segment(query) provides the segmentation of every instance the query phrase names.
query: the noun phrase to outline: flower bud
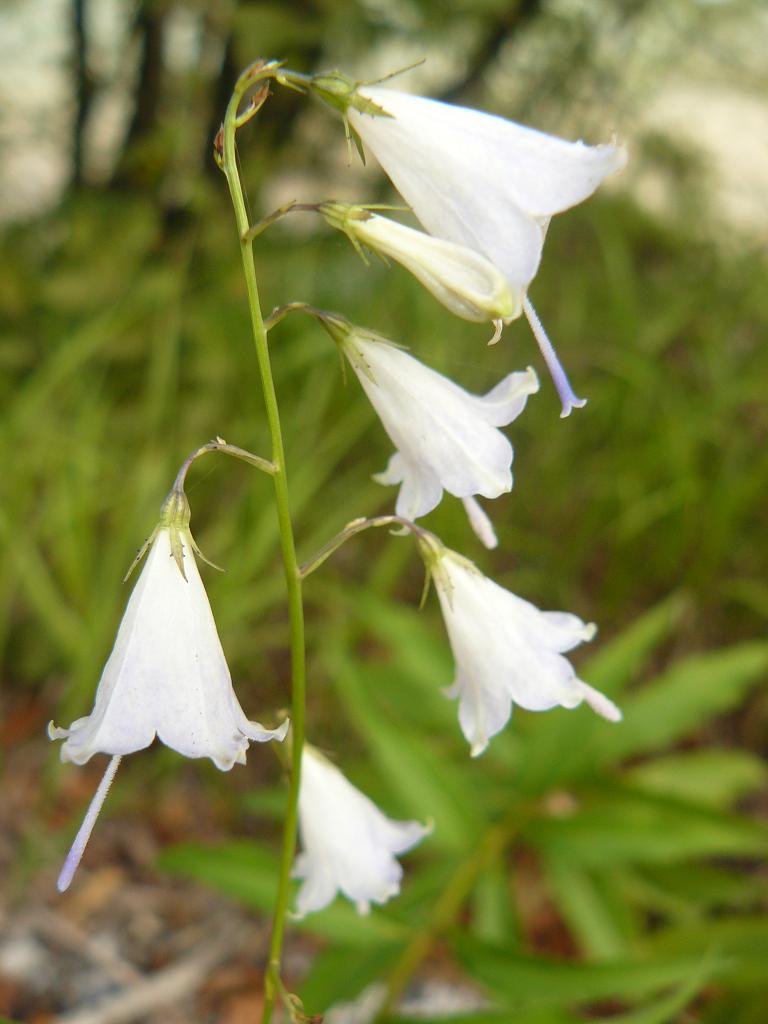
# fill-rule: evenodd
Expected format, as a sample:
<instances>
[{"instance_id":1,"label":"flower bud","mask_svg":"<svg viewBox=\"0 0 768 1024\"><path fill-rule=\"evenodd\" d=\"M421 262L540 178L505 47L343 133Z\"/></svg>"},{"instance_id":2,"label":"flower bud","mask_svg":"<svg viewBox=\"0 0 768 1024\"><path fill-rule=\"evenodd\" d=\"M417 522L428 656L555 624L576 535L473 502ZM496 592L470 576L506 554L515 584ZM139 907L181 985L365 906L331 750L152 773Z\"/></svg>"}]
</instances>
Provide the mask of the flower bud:
<instances>
[{"instance_id":1,"label":"flower bud","mask_svg":"<svg viewBox=\"0 0 768 1024\"><path fill-rule=\"evenodd\" d=\"M521 315L523 294L513 292L499 269L484 256L462 245L427 234L376 214L364 206L333 202L320 204L319 210L331 226L344 231L358 250L363 245L398 262L408 270L451 312L464 319L477 322L500 321L505 324Z\"/></svg>"}]
</instances>

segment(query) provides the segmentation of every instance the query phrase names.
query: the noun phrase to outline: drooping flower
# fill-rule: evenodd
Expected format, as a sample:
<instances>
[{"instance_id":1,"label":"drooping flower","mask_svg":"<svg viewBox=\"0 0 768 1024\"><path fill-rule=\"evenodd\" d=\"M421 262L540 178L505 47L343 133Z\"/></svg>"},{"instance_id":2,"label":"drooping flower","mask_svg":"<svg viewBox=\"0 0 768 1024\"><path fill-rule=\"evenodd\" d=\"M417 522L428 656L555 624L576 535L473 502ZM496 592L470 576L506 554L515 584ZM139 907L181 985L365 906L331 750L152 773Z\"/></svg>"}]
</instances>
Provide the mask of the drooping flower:
<instances>
[{"instance_id":1,"label":"drooping flower","mask_svg":"<svg viewBox=\"0 0 768 1024\"><path fill-rule=\"evenodd\" d=\"M368 797L350 783L341 772L308 743L303 749L299 803L299 829L302 848L295 861L293 876L303 880L297 896L297 914L301 916L322 909L332 901L338 891L355 904L359 913L368 914L371 903L382 904L399 893L403 870L396 857L410 849L429 833L430 828L415 821L395 821L385 816Z\"/></svg>"},{"instance_id":2,"label":"drooping flower","mask_svg":"<svg viewBox=\"0 0 768 1024\"><path fill-rule=\"evenodd\" d=\"M484 576L473 563L443 545L431 534L419 535L420 548L435 584L456 665L456 677L447 695L459 699L459 723L475 757L484 752L490 739L510 720L513 703L532 711L543 711L558 706L573 708L585 701L600 715L613 722L621 720L621 711L607 697L578 678L571 663L562 655L595 636L596 627L567 612L542 611Z\"/></svg>"},{"instance_id":3,"label":"drooping flower","mask_svg":"<svg viewBox=\"0 0 768 1024\"><path fill-rule=\"evenodd\" d=\"M473 495L494 499L512 488L513 446L497 427L510 424L522 411L529 396L538 390L538 381L533 369L510 374L484 396L473 395L386 339L336 318L324 323L349 360L397 451L392 455L385 470L374 478L382 484L400 485L395 513L413 521L435 509L445 491L468 502L467 509L471 523L481 540L491 547L496 540L491 527Z\"/></svg>"},{"instance_id":4,"label":"drooping flower","mask_svg":"<svg viewBox=\"0 0 768 1024\"><path fill-rule=\"evenodd\" d=\"M502 326L519 316L521 311L520 297L511 291L503 275L494 264L474 250L414 229L374 213L364 206L335 202L327 202L319 205L318 209L332 226L345 232L358 249L363 245L402 264L451 312L464 319L477 322L491 321L495 328L494 340L499 337Z\"/></svg>"},{"instance_id":5,"label":"drooping flower","mask_svg":"<svg viewBox=\"0 0 768 1024\"><path fill-rule=\"evenodd\" d=\"M197 550L189 528L189 508L183 493L172 492L164 506L163 517L151 540L145 565L129 599L112 651L103 670L91 714L73 722L68 729L49 725L49 737L63 740L61 760L83 765L98 751L113 757L87 818L86 841L121 756L148 747L156 736L168 746L190 758L209 757L220 770L229 770L235 762L244 763L248 743L284 739L288 722L272 730L247 719L235 695L228 668L193 552ZM82 828L75 845L79 850L74 864L69 859L61 876L69 883L85 844Z\"/></svg>"},{"instance_id":6,"label":"drooping flower","mask_svg":"<svg viewBox=\"0 0 768 1024\"><path fill-rule=\"evenodd\" d=\"M487 113L381 87L358 85L338 72L316 76L309 86L322 98L340 111L356 136L371 151L429 233L481 253L503 273L520 309L526 314L559 393L564 416L585 402L577 398L526 293L538 269L550 217L588 198L606 176L622 168L627 157L623 149L612 145L591 146L566 141Z\"/></svg>"}]
</instances>

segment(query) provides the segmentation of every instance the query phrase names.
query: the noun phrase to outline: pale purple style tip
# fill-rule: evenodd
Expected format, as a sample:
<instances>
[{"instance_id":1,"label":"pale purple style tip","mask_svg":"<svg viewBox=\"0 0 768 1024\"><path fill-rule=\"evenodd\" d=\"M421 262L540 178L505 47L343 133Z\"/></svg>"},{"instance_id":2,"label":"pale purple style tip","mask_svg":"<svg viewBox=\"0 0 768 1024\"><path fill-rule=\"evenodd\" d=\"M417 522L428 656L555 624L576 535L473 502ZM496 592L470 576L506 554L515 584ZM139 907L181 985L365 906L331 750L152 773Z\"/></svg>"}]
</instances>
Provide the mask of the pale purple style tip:
<instances>
[{"instance_id":1,"label":"pale purple style tip","mask_svg":"<svg viewBox=\"0 0 768 1024\"><path fill-rule=\"evenodd\" d=\"M532 304L526 294L522 303L524 311L546 363L562 404L561 418L569 416L573 407L580 408L586 405L586 399L578 398L572 388L568 378Z\"/></svg>"},{"instance_id":2,"label":"pale purple style tip","mask_svg":"<svg viewBox=\"0 0 768 1024\"><path fill-rule=\"evenodd\" d=\"M98 816L121 760L121 755L116 755L111 758L65 861L57 881L57 888L59 892L65 892L68 888L78 867Z\"/></svg>"}]
</instances>

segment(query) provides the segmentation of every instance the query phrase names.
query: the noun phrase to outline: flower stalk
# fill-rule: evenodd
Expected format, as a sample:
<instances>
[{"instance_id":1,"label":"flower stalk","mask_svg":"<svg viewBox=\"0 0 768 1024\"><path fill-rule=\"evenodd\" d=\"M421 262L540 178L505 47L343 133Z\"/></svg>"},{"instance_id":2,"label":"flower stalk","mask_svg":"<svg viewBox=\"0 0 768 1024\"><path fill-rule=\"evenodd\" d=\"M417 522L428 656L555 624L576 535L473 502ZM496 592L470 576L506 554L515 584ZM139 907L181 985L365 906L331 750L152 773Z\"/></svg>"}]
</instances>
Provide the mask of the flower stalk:
<instances>
[{"instance_id":1,"label":"flower stalk","mask_svg":"<svg viewBox=\"0 0 768 1024\"><path fill-rule=\"evenodd\" d=\"M347 524L344 529L332 538L324 545L309 559L300 565L299 570L302 581L316 570L346 542L359 533L371 528L387 526L400 526L403 532L410 532L417 536L424 535L428 533L412 521L397 515L386 515L372 518L358 518Z\"/></svg>"},{"instance_id":2,"label":"flower stalk","mask_svg":"<svg viewBox=\"0 0 768 1024\"><path fill-rule=\"evenodd\" d=\"M234 210L246 286L255 347L272 447L273 479L282 558L286 583L289 616L292 684L291 716L292 726L292 753L287 806L283 836L277 894L265 981L263 1024L270 1024L280 989L280 971L285 924L290 890L290 878L297 837L298 798L305 727L306 666L303 601L290 508L284 449L279 409L272 372L267 336L261 309L248 215L237 165L236 132L240 116L239 110L244 94L253 86L274 75L274 67L268 63L252 65L238 80L227 108L223 124L215 145L221 168L226 177Z\"/></svg>"}]
</instances>

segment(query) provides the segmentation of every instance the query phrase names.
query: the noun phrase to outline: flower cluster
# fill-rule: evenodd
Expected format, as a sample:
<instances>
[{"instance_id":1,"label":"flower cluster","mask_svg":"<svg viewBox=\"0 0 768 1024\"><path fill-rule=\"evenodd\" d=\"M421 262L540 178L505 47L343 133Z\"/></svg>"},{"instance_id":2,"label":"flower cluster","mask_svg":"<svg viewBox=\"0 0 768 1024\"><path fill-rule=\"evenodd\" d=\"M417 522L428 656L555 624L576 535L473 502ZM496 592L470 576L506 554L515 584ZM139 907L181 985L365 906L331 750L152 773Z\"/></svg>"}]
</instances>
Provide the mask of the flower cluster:
<instances>
[{"instance_id":1,"label":"flower cluster","mask_svg":"<svg viewBox=\"0 0 768 1024\"><path fill-rule=\"evenodd\" d=\"M361 86L336 73L314 79L315 93L341 110L357 137L371 151L430 236L426 238L378 217L366 221L355 213L344 216L334 209L325 215L357 241L377 249L408 267L451 311L469 320L493 319L496 341L504 324L525 313L560 396L563 417L586 402L576 396L527 294L539 267L545 237L551 217L589 198L604 178L624 167L626 151L611 144L594 146L569 142L490 114L376 86Z\"/></svg>"},{"instance_id":2,"label":"flower cluster","mask_svg":"<svg viewBox=\"0 0 768 1024\"><path fill-rule=\"evenodd\" d=\"M399 345L340 316L293 303L316 316L350 364L395 449L378 482L399 487L393 516L381 518L411 531L435 586L456 665L455 680L447 695L458 700L458 722L475 758L510 719L514 703L532 712L586 703L605 719L619 721L621 712L609 699L579 678L565 654L594 636L596 627L567 612L543 611L494 582L415 522L435 509L445 492L463 501L472 528L486 548L497 545L496 532L478 497L490 501L512 490L513 446L502 431L519 417L540 384L533 368L510 373L484 394L476 395L424 364ZM567 142L490 115L374 86L359 86L336 73L301 80L340 112L359 143L371 150L427 232L406 227L362 205L326 201L313 207L360 249L369 248L404 265L449 311L466 320L492 324L496 342L504 326L525 313L559 391L563 416L580 404L528 298L551 217L588 197L624 160L623 151L612 145L591 146ZM270 729L248 719L239 704L199 572L183 480L190 461L203 451L221 447L277 475L278 467L218 440L187 459L165 504L98 686L93 711L67 728L49 727L50 738L63 740L61 759L83 765L99 751L112 757L61 874L60 889L69 885L121 757L149 746L155 738L189 758L208 757L223 772L244 763L249 743L285 739L288 721ZM429 834L429 825L389 819L312 745L297 746L301 759L298 817L301 848L292 872L301 882L295 902L299 916L322 909L341 891L362 914L398 893L403 870L397 859ZM263 90L230 130L252 115L266 96Z\"/></svg>"},{"instance_id":3,"label":"flower cluster","mask_svg":"<svg viewBox=\"0 0 768 1024\"><path fill-rule=\"evenodd\" d=\"M361 87L335 73L310 80L310 88L341 112L359 145L369 148L428 233L410 228L380 215L377 207L328 201L315 207L331 226L345 233L361 254L365 247L401 264L448 310L466 320L492 323L496 342L504 326L525 312L560 395L563 417L585 402L576 396L526 293L538 269L550 217L587 198L605 177L624 165L624 151L612 145L593 146L567 142L490 115L383 88ZM476 498L493 499L511 490L513 447L500 429L516 420L540 385L533 369L511 373L484 395L475 395L423 364L397 344L338 315L314 312L349 362L396 450L376 481L399 486L394 512L410 524L435 585L456 664L455 680L447 695L458 699L459 724L475 758L510 719L513 703L533 712L585 703L610 722L622 718L617 706L577 676L565 654L594 636L596 627L567 612L543 611L484 576L472 563L413 522L435 509L445 492L463 500L473 531L488 548L498 544L494 528ZM299 811L304 848L295 871L304 881L297 900L300 913L326 904L338 888L363 910L397 891L401 870L393 855L409 848L425 834L422 825L388 821L331 766L314 753L305 758Z\"/></svg>"}]
</instances>

